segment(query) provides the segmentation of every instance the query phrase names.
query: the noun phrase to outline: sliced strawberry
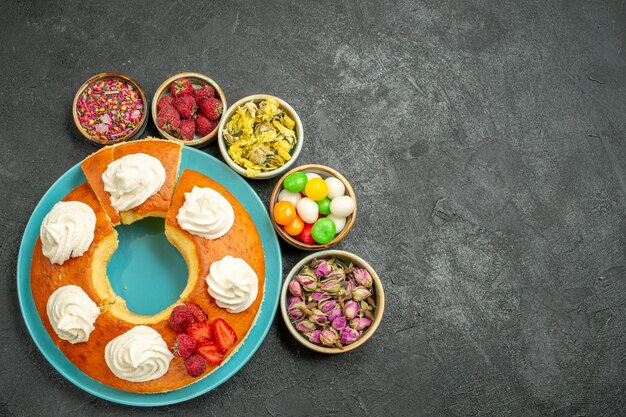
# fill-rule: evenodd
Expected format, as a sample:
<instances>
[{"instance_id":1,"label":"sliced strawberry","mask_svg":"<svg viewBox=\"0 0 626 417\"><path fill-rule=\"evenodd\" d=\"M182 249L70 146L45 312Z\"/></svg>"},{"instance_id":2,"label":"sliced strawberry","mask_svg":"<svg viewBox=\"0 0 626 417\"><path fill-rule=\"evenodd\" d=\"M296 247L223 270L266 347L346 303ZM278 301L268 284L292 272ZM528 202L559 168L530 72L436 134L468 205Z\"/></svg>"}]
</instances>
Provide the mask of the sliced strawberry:
<instances>
[{"instance_id":1,"label":"sliced strawberry","mask_svg":"<svg viewBox=\"0 0 626 417\"><path fill-rule=\"evenodd\" d=\"M207 316L200 306L194 303L190 302L186 301L188 302L184 302L184 303L191 311L193 315L194 321L199 322L206 322L208 318L207 317Z\"/></svg>"},{"instance_id":2,"label":"sliced strawberry","mask_svg":"<svg viewBox=\"0 0 626 417\"><path fill-rule=\"evenodd\" d=\"M211 330L210 325L206 322L193 322L187 329L187 334L195 339L198 344L199 344L211 341Z\"/></svg>"},{"instance_id":3,"label":"sliced strawberry","mask_svg":"<svg viewBox=\"0 0 626 417\"><path fill-rule=\"evenodd\" d=\"M208 342L203 344L202 344L196 348L196 354L201 356L210 364L215 366L220 365L224 358L224 355L222 354L220 346L214 342Z\"/></svg>"},{"instance_id":4,"label":"sliced strawberry","mask_svg":"<svg viewBox=\"0 0 626 417\"><path fill-rule=\"evenodd\" d=\"M235 332L229 324L222 318L218 318L213 322L211 330L213 339L219 346L223 353L227 352L237 341L237 336Z\"/></svg>"}]
</instances>

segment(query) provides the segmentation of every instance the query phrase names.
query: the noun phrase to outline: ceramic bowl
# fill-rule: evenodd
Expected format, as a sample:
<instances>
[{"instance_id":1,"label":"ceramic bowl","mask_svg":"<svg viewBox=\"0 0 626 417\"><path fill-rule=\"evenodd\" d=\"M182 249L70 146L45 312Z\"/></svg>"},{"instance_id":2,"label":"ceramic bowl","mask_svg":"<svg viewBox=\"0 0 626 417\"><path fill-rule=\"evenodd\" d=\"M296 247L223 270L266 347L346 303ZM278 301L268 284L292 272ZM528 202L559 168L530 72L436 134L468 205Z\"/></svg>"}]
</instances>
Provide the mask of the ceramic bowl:
<instances>
[{"instance_id":1,"label":"ceramic bowl","mask_svg":"<svg viewBox=\"0 0 626 417\"><path fill-rule=\"evenodd\" d=\"M276 184L271 195L270 200L269 212L275 229L281 238L291 245L299 249L314 251L330 248L340 242L351 230L355 221L357 212L357 200L356 195L352 187L346 178L337 171L332 168L323 165L315 164L309 164L296 167L283 175ZM286 233L283 227L276 222L273 215L274 210L274 206L278 200L278 195L283 188L283 184L286 177L294 172L315 173L319 175L323 178L333 176L339 179L344 185L346 189L346 195L350 196L356 204L353 213L346 218L346 223L343 230L334 237L332 241L326 244L320 244L316 243L312 244L305 243Z\"/></svg>"},{"instance_id":2,"label":"ceramic bowl","mask_svg":"<svg viewBox=\"0 0 626 417\"><path fill-rule=\"evenodd\" d=\"M129 76L120 73L110 72L105 72L93 76L80 86L75 95L73 102L72 109L73 119L76 126L81 135L91 142L100 145L108 145L122 142L138 138L144 131L146 127L148 118L148 102L146 98L145 92L138 82ZM86 89L96 82L107 78L115 78L120 79L134 87L138 92L143 104L143 113L141 118L134 129L123 135L111 140L104 140L95 136L90 135L82 126L78 116L77 105L81 95Z\"/></svg>"},{"instance_id":3,"label":"ceramic bowl","mask_svg":"<svg viewBox=\"0 0 626 417\"><path fill-rule=\"evenodd\" d=\"M230 167L242 176L258 180L273 178L278 176L287 171L294 163L298 157L301 151L303 143L303 129L301 120L293 108L286 102L280 98L265 94L255 94L241 99L232 105L222 116L218 132L218 145L223 158ZM230 119L239 106L251 101L257 103L268 98L275 98L279 103L279 107L285 111L295 122L295 129L297 140L295 145L290 152L292 158L282 166L274 170L266 172L262 172L257 176L251 177L247 175L246 169L235 163L228 154L228 146L225 141L223 136L226 124Z\"/></svg>"},{"instance_id":4,"label":"ceramic bowl","mask_svg":"<svg viewBox=\"0 0 626 417\"><path fill-rule=\"evenodd\" d=\"M223 112L220 120L224 119L224 112L226 112L227 106L226 98L220 86L212 79L202 74L193 72L184 72L172 76L163 82L155 92L151 108L152 117L156 127L162 136L170 140L178 142L182 144L196 147L200 147L208 144L216 137L218 130L217 126L208 135L201 137L196 135L193 140L184 140L174 135L159 127L156 122L158 113L157 107L161 98L166 95L171 95L169 89L171 83L180 78L187 78L192 84L196 88L208 85L212 86L215 90L217 98L221 99L223 106Z\"/></svg>"},{"instance_id":5,"label":"ceramic bowl","mask_svg":"<svg viewBox=\"0 0 626 417\"><path fill-rule=\"evenodd\" d=\"M355 349L363 345L366 341L370 339L379 326L383 316L385 305L385 300L383 287L380 278L371 266L364 260L358 256L346 251L334 250L328 250L308 255L297 264L293 268L286 277L281 290L280 305L281 314L284 322L292 336L301 344L310 349L321 353L330 354L335 354L344 353ZM367 270L373 279L373 287L376 306L373 311L374 319L369 327L365 329L362 337L355 342L341 348L318 345L311 342L304 336L297 331L289 316L287 311L288 299L288 287L289 283L300 271L303 267L315 258L322 259L336 258L345 261L353 263L355 267L363 268Z\"/></svg>"}]
</instances>

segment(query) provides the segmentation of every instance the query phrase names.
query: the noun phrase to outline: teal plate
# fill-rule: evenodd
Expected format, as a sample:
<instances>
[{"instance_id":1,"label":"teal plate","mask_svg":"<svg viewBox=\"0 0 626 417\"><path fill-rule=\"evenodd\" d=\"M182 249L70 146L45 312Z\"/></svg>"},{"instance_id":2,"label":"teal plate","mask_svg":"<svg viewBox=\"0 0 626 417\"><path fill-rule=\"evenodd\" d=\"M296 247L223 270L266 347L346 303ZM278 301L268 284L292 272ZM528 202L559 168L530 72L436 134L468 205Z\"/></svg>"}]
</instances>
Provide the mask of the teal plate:
<instances>
[{"instance_id":1,"label":"teal plate","mask_svg":"<svg viewBox=\"0 0 626 417\"><path fill-rule=\"evenodd\" d=\"M19 302L26 326L37 346L47 360L66 378L80 388L98 397L117 403L136 406L158 406L179 403L209 392L232 377L253 355L264 339L272 323L278 305L282 272L280 247L265 206L245 180L223 163L210 155L189 147L183 147L181 169L191 169L201 172L222 184L241 202L251 216L261 237L266 265L266 276L264 297L256 323L243 343L227 362L202 380L178 390L159 394L141 394L123 391L106 386L89 377L73 365L55 345L45 329L38 315L31 292L30 280L31 258L42 220L55 203L59 201L75 187L86 181L78 163L57 180L45 194L33 212L24 232L19 252L17 268L17 285ZM146 219L131 225L117 227L120 245L109 263L108 270L112 285L118 294L125 298L130 309L141 314L152 314L175 302L185 285L178 277L187 277L187 269L182 257L167 241L163 235L163 221L158 219ZM151 286L146 285L140 278L151 276Z\"/></svg>"}]
</instances>

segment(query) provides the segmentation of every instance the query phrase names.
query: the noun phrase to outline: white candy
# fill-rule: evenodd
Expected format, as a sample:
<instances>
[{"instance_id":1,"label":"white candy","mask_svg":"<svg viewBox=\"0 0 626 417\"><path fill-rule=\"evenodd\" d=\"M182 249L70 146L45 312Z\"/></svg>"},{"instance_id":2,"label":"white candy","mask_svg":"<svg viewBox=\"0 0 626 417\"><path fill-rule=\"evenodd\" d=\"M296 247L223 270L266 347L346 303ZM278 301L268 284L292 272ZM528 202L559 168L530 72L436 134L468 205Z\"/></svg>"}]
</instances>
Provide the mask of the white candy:
<instances>
[{"instance_id":1,"label":"white candy","mask_svg":"<svg viewBox=\"0 0 626 417\"><path fill-rule=\"evenodd\" d=\"M330 206L330 210L333 215L337 217L346 217L353 213L355 205L353 199L349 196L343 196L335 197L331 202Z\"/></svg>"},{"instance_id":2,"label":"white candy","mask_svg":"<svg viewBox=\"0 0 626 417\"><path fill-rule=\"evenodd\" d=\"M327 218L334 222L336 227L336 234L339 234L344 228L346 224L346 218L344 217L338 217L332 214L328 214Z\"/></svg>"},{"instance_id":3,"label":"white candy","mask_svg":"<svg viewBox=\"0 0 626 417\"><path fill-rule=\"evenodd\" d=\"M329 177L325 179L328 189L328 193L327 197L332 200L336 197L343 196L346 189L344 184L338 179L334 177Z\"/></svg>"},{"instance_id":4,"label":"white candy","mask_svg":"<svg viewBox=\"0 0 626 417\"><path fill-rule=\"evenodd\" d=\"M305 197L299 200L296 206L297 213L302 220L306 223L313 223L317 220L319 212L319 208L316 202L309 198Z\"/></svg>"},{"instance_id":5,"label":"white candy","mask_svg":"<svg viewBox=\"0 0 626 417\"><path fill-rule=\"evenodd\" d=\"M292 192L286 189L284 189L279 193L278 197L278 201L287 201L293 204L295 208L297 204L301 197L300 193L294 192Z\"/></svg>"},{"instance_id":6,"label":"white candy","mask_svg":"<svg viewBox=\"0 0 626 417\"><path fill-rule=\"evenodd\" d=\"M307 181L309 181L314 178L321 178L321 176L315 173L308 173L304 174L307 176Z\"/></svg>"}]
</instances>

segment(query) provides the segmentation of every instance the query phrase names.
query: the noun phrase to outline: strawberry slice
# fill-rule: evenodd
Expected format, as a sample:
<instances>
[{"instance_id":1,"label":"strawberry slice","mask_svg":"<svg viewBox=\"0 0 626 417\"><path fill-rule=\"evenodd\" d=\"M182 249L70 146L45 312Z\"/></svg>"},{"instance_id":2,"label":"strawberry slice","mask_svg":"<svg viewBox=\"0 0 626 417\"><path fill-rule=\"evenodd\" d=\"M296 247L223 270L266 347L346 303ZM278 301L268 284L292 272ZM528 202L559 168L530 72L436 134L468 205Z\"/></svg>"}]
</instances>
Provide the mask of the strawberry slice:
<instances>
[{"instance_id":1,"label":"strawberry slice","mask_svg":"<svg viewBox=\"0 0 626 417\"><path fill-rule=\"evenodd\" d=\"M208 318L207 317L207 316L200 306L194 303L188 301L183 303L191 310L194 320L194 321L199 322L206 322Z\"/></svg>"},{"instance_id":2,"label":"strawberry slice","mask_svg":"<svg viewBox=\"0 0 626 417\"><path fill-rule=\"evenodd\" d=\"M224 356L221 351L221 348L214 342L208 342L203 344L202 344L196 348L196 354L201 356L210 364L215 366L220 365L224 358Z\"/></svg>"},{"instance_id":3,"label":"strawberry slice","mask_svg":"<svg viewBox=\"0 0 626 417\"><path fill-rule=\"evenodd\" d=\"M210 325L206 322L195 322L191 323L187 329L187 334L195 339L195 341L199 344L211 341L212 338Z\"/></svg>"},{"instance_id":4,"label":"strawberry slice","mask_svg":"<svg viewBox=\"0 0 626 417\"><path fill-rule=\"evenodd\" d=\"M224 354L237 342L237 336L235 332L229 324L222 318L217 318L213 323L211 327L213 339L218 345Z\"/></svg>"}]
</instances>

